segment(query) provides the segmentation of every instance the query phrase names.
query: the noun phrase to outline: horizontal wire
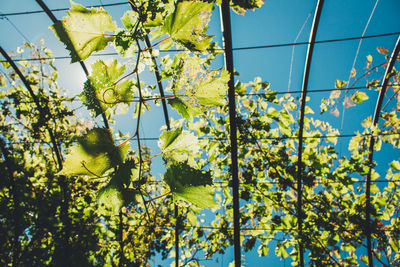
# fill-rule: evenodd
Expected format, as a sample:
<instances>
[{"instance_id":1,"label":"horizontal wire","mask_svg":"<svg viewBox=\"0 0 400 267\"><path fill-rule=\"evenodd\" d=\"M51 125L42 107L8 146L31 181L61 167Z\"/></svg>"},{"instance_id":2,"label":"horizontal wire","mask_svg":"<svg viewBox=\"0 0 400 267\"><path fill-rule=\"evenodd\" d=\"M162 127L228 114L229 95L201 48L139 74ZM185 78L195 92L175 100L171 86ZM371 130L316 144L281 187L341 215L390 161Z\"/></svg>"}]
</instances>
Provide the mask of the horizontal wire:
<instances>
[{"instance_id":1,"label":"horizontal wire","mask_svg":"<svg viewBox=\"0 0 400 267\"><path fill-rule=\"evenodd\" d=\"M338 138L346 138L358 136L363 137L372 136L376 137L379 136L400 135L400 132L390 132L388 133L380 133L372 135L373 134L352 134L330 135L322 135L318 137L313 136L303 137L305 139L315 139ZM297 136L288 136L284 137L261 137L256 140L276 140L295 139L299 137ZM31 141L33 142L26 141L22 141L18 142L5 142L9 145L20 144L27 144L46 143L48 142L43 141ZM198 137L198 139L202 139L220 141L225 141L229 139L227 138L223 138L203 137ZM140 138L140 140L147 141L157 141L160 139L156 137L147 137L145 138ZM249 141L251 140L241 138L243 139L238 139L241 141ZM115 141L125 141L125 139L118 139ZM20 125L20 123L15 123L15 125ZM6 124L5 127L7 126Z\"/></svg>"},{"instance_id":2,"label":"horizontal wire","mask_svg":"<svg viewBox=\"0 0 400 267\"><path fill-rule=\"evenodd\" d=\"M383 87L379 85L377 86L360 86L344 88L317 89L313 90L310 90L307 92L314 93L324 92L341 91L355 90L366 89L370 90L373 88L378 88ZM284 94L292 94L303 93L301 92L303 91L300 90L296 91L267 91L264 93L252 93L236 94L236 96L266 96L269 94L275 94L279 95ZM81 102L80 98L72 97L70 98L63 98L51 100L51 101L46 99L42 99L41 102L49 103L52 102ZM137 99L139 100L122 101L112 104L125 103L129 103L138 102L141 100ZM150 98L144 98L145 101L160 100L162 99L159 97L152 97ZM20 101L19 103L27 104L32 103L34 102L32 101ZM173 95L166 95L165 98L169 98L175 96Z\"/></svg>"},{"instance_id":3,"label":"horizontal wire","mask_svg":"<svg viewBox=\"0 0 400 267\"><path fill-rule=\"evenodd\" d=\"M270 231L272 230L277 231L281 231L296 232L300 229L296 228L268 228L246 227L242 227L241 226L240 231ZM196 229L213 230L221 230L234 231L233 227L225 227L203 226L184 226L185 231L186 230ZM382 228L380 229L376 229L376 231L387 232L398 231L398 229L396 228ZM347 229L346 232L361 232L365 230L366 229ZM175 228L164 227L160 226L155 226L155 228L166 230L175 230ZM141 226L136 226L139 227L149 227L146 225L139 225ZM305 228L302 230L308 230L311 228ZM342 229L338 229L336 230L331 230L333 231L337 231Z\"/></svg>"},{"instance_id":4,"label":"horizontal wire","mask_svg":"<svg viewBox=\"0 0 400 267\"><path fill-rule=\"evenodd\" d=\"M36 10L34 11L28 11L20 12L6 13L0 14L0 18L3 17L9 16L26 15L42 13L46 12L43 10ZM127 1L125 2L120 2L107 4L101 5L96 5L86 6L86 8L99 7L119 6L122 5L127 5L130 3ZM56 9L51 9L50 11L54 12L65 11L69 10L71 8L58 8Z\"/></svg>"},{"instance_id":5,"label":"horizontal wire","mask_svg":"<svg viewBox=\"0 0 400 267\"><path fill-rule=\"evenodd\" d=\"M388 33L364 36L344 38L332 39L317 41L314 42L314 44L319 44L337 42L364 39L382 37L395 35L399 35L400 32L391 32L393 33ZM308 45L310 42L299 42L297 43L286 43L269 45L253 46L233 48L232 51L248 50L252 50L270 48L286 47L289 46ZM15 59L12 60L16 61L36 61L40 60L61 59L70 59L70 56L57 56L53 57L31 58ZM94 54L90 56L95 56L99 57L104 56L115 56L120 54L114 52L106 53ZM160 50L158 51L164 53L173 52L181 52L187 50L181 49L173 49L169 50ZM222 49L214 49L214 51L225 51ZM0 62L6 62L2 60Z\"/></svg>"}]
</instances>

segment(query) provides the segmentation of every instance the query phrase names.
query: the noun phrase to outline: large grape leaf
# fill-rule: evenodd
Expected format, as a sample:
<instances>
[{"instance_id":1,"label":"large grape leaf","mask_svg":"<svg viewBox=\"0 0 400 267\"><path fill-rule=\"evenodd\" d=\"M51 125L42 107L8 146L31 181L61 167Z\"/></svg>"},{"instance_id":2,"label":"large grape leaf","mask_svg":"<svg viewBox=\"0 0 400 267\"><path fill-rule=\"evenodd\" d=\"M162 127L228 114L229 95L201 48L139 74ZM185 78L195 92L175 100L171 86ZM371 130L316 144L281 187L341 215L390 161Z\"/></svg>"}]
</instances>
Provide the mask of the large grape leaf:
<instances>
[{"instance_id":1,"label":"large grape leaf","mask_svg":"<svg viewBox=\"0 0 400 267\"><path fill-rule=\"evenodd\" d=\"M206 80L200 84L198 88L195 93L198 100L199 104L204 105L222 105L226 104L225 97L227 94L228 85L227 84L230 78L229 71L223 70L220 76L214 76L210 79Z\"/></svg>"},{"instance_id":2,"label":"large grape leaf","mask_svg":"<svg viewBox=\"0 0 400 267\"><path fill-rule=\"evenodd\" d=\"M175 199L175 200L182 199L191 203L195 205L200 208L210 208L215 207L216 203L213 199L214 194L213 193L211 174L207 172L195 169L191 167L186 163L176 163L176 162L169 165L166 172L164 175L164 180L168 185Z\"/></svg>"},{"instance_id":3,"label":"large grape leaf","mask_svg":"<svg viewBox=\"0 0 400 267\"><path fill-rule=\"evenodd\" d=\"M94 8L88 9L81 5L70 1L71 5L70 11L66 13L69 15L65 17L62 20L57 22L50 27L70 52L71 58L71 63L86 59L94 52L103 50L109 42L114 40L114 36L107 37L103 34L106 32L114 32L117 28L116 23L111 20L111 17L108 12L101 8Z\"/></svg>"},{"instance_id":4,"label":"large grape leaf","mask_svg":"<svg viewBox=\"0 0 400 267\"><path fill-rule=\"evenodd\" d=\"M115 185L111 185L109 184L99 190L98 193L99 210L102 214L111 216L112 215L117 215L119 212L124 203L123 198L123 196L119 188L118 189Z\"/></svg>"},{"instance_id":5,"label":"large grape leaf","mask_svg":"<svg viewBox=\"0 0 400 267\"><path fill-rule=\"evenodd\" d=\"M118 213L122 206L126 205L125 206L135 202L136 201L135 196L138 192L136 190L130 189L128 187L131 179L132 171L134 167L134 161L130 159L122 163L113 174L108 184L98 191L98 198L100 210L101 213L107 215L114 215Z\"/></svg>"},{"instance_id":6,"label":"large grape leaf","mask_svg":"<svg viewBox=\"0 0 400 267\"><path fill-rule=\"evenodd\" d=\"M205 32L207 28L209 17L213 7L213 2L197 1L187 1L180 1L176 3L174 11L165 19L162 30L170 35L172 39L173 39L191 50L203 50L208 47L212 38L211 36L207 36Z\"/></svg>"},{"instance_id":7,"label":"large grape leaf","mask_svg":"<svg viewBox=\"0 0 400 267\"><path fill-rule=\"evenodd\" d=\"M87 108L95 111L95 116L99 115L108 109L113 107L119 103L130 103L134 96L134 86L132 80L126 80L115 85L115 83L125 70L125 66L122 66L115 60L107 62L100 60L92 64L92 74L89 79L85 84L83 92L80 96L83 103Z\"/></svg>"},{"instance_id":8,"label":"large grape leaf","mask_svg":"<svg viewBox=\"0 0 400 267\"><path fill-rule=\"evenodd\" d=\"M195 116L201 113L201 109L186 102L178 98L171 98L173 99L168 99L168 104L171 105L172 108L176 109L178 113L182 115L182 117L188 120L192 120L194 116Z\"/></svg>"},{"instance_id":9,"label":"large grape leaf","mask_svg":"<svg viewBox=\"0 0 400 267\"><path fill-rule=\"evenodd\" d=\"M78 144L72 147L66 157L63 168L59 174L64 175L92 175L101 176L104 172L113 167L115 167L122 163L128 146L118 147L115 146L110 132L106 129L102 128L94 128L78 139Z\"/></svg>"},{"instance_id":10,"label":"large grape leaf","mask_svg":"<svg viewBox=\"0 0 400 267\"><path fill-rule=\"evenodd\" d=\"M158 144L162 151L165 156L169 156L175 160L180 162L184 161L188 159L188 155L191 155L195 153L199 150L198 138L188 131L182 130L182 127L177 129L163 132L160 137Z\"/></svg>"}]
</instances>

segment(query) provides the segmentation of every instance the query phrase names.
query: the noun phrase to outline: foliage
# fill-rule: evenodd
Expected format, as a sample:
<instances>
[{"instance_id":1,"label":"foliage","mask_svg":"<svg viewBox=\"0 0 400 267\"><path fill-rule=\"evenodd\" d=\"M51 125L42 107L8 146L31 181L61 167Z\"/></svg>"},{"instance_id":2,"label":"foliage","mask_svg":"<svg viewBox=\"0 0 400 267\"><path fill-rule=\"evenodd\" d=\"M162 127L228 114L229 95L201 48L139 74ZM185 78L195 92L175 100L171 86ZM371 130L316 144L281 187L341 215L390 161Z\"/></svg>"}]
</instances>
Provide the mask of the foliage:
<instances>
[{"instance_id":1,"label":"foliage","mask_svg":"<svg viewBox=\"0 0 400 267\"><path fill-rule=\"evenodd\" d=\"M2 265L42 265L117 266L148 266L151 258L160 253L163 259L174 256L175 233L179 236L180 258L182 265L197 266L233 245L233 197L231 192L230 145L227 140L230 124L226 97L230 75L227 71L211 67L219 51L206 30L215 1L139 1L130 1L130 8L121 19L125 29L118 29L109 14L101 8L88 9L73 2L67 17L53 25L52 29L70 52L73 63L85 59L95 52L103 50L110 43L127 62L123 64L115 60L94 62L79 98L93 116L103 115L104 127L81 123L72 110L78 98L64 98L56 82L57 72L51 60L18 62L39 101L38 107L8 64L3 64L4 74L0 75L2 114L0 144L2 155L0 173L5 178L0 183L0 238L0 261ZM381 127L375 127L369 117L362 122L362 129L348 142L348 152L343 154L335 150L339 132L328 123L317 118L310 106L306 106L301 171L298 170L298 100L289 94L280 96L258 77L249 83L237 82L235 86L237 106L238 145L241 244L245 251L256 249L260 256L274 255L291 259L294 266L299 262L299 242L303 245L310 266L357 265L366 259L362 249L369 230L372 234L374 258L384 265L398 265L400 260L399 193L400 163L396 158L387 166L376 167L378 162L368 160L371 136L375 137L374 152L391 145L396 151L400 148L399 127L399 72L395 69L390 75L390 88L395 94L384 104ZM167 121L158 140L159 154L141 144L141 116L151 101L164 102L177 111L182 119ZM349 82L336 79L335 88L321 103L321 113L328 111L339 117L338 103L347 108L369 101L371 93L359 90L348 96L345 89ZM383 78L375 71L387 65L389 50L379 46L377 51L385 57L384 63L372 67L372 55L367 56L367 70L358 77L355 69L351 71L352 87L363 78L367 79L366 89L377 88ZM133 136L113 132L113 117L126 107L133 113L136 127ZM145 83L141 77L143 69L156 73L157 85L162 81L169 95L162 97L154 91L155 85ZM260 8L264 1L230 1L231 8L243 16L246 10ZM367 232L366 196L364 179L371 176L370 224ZM166 170L160 177L152 175L152 158L161 156ZM165 50L175 46L183 51L159 58L156 48L158 44ZM24 44L37 57L51 53L47 48ZM300 178L302 186L302 208L298 214L297 186ZM299 216L304 227L298 232Z\"/></svg>"}]
</instances>

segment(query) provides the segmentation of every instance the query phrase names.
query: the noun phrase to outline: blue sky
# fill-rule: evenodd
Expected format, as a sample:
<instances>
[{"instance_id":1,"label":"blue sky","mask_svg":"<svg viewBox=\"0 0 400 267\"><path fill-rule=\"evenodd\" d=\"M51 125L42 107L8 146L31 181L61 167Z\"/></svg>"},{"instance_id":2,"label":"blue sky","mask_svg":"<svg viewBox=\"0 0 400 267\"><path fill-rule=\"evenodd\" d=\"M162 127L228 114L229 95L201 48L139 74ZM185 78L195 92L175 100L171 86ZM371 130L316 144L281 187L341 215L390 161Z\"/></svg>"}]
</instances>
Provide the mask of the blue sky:
<instances>
[{"instance_id":1,"label":"blue sky","mask_svg":"<svg viewBox=\"0 0 400 267\"><path fill-rule=\"evenodd\" d=\"M312 23L316 0L268 0L260 10L246 12L246 16L232 14L233 48L286 43L293 43L298 35L297 42L307 42ZM376 4L374 12L364 35L373 35L400 31L400 21L399 16L400 0L356 0L344 1L326 0L322 12L316 40L323 40L361 36ZM307 45L295 46L294 57L292 47L269 48L234 51L234 67L240 74L239 80L243 82L251 81L257 76L271 83L271 89L278 91L288 91L288 87L291 65L292 69L290 90L301 90L302 79L307 49ZM316 44L312 61L309 84L309 90L333 88L336 79L347 80L355 58L359 40L320 44ZM10 20L32 43L44 39L47 46L53 51L55 56L69 55L63 46L48 28L51 22L45 13L19 16L8 16L9 21L4 18L0 20L0 44L7 52L22 44L23 38L10 23ZM329 93L310 93L311 100L310 105L314 109L316 118L329 121L333 126L343 130L343 134L353 133L360 128L360 123L367 114L372 115L375 107L377 92L368 92L370 99L362 105L346 110L344 117L340 108L341 117L336 118L328 113L319 116L319 104L322 97L329 97ZM59 84L71 95L79 93L86 77L78 64L70 65L68 59L55 61L59 69ZM385 58L376 52L376 46L382 46L392 50L398 36L390 36L363 40L355 65L357 70L362 70L365 64L367 55L371 54L377 64ZM146 114L143 121L143 137L158 137L160 126L164 124L161 107L156 107ZM41 10L34 0L0 0L0 13L6 13ZM219 12L217 8L212 14L209 33L215 35L215 39L222 47L222 39ZM256 252L245 256L249 267L258 263L271 264L278 266L289 266L288 262L279 262L273 257L257 259ZM129 115L119 117L117 124L122 131L134 133L134 122ZM381 166L385 166L389 160L399 159L399 155L392 151L384 151L376 154L376 159ZM120 18L129 5L106 8L121 27ZM46 4L52 9L70 6L68 0L46 0ZM218 257L220 262L206 265L213 266L226 266L234 257L229 251L226 255ZM94 5L120 2L116 0L86 0L76 2L86 5ZM346 150L348 139L342 138L338 145ZM147 145L158 151L156 142L148 140ZM216 62L216 66L223 66L223 58L219 57ZM66 12L55 12L56 17L60 19ZM87 60L88 65L99 58L93 57ZM147 76L148 82L154 81L153 76ZM155 172L162 172L161 168L155 168ZM364 81L359 85L366 85Z\"/></svg>"}]
</instances>

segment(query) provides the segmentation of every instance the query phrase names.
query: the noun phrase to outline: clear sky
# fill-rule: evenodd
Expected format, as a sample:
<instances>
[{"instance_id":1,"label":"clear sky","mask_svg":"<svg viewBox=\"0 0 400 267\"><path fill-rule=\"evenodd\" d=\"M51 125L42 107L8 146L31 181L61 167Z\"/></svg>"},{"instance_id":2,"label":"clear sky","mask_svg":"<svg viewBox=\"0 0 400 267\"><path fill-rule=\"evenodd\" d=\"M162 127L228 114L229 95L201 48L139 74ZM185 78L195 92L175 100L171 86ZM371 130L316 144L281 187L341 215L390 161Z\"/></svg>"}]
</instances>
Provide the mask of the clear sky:
<instances>
[{"instance_id":1,"label":"clear sky","mask_svg":"<svg viewBox=\"0 0 400 267\"><path fill-rule=\"evenodd\" d=\"M246 12L246 16L232 14L233 48L289 43L296 41L307 43L317 0L268 0L260 10ZM316 40L325 40L361 36L369 20L365 35L373 35L400 31L400 21L399 16L400 0L352 0L346 1L326 0L322 12ZM271 83L271 89L278 91L294 91L301 90L302 80L307 49L307 45L299 45L293 50L291 46L276 48L269 48L234 51L234 67L240 74L239 78L243 83L252 80L257 76ZM355 58L359 40L316 44L312 61L309 84L311 90L333 88L336 79L347 80ZM30 42L38 42L43 38L47 46L53 51L55 56L67 56L68 52L47 27L52 23L45 13L27 15L0 17L0 45L7 51L15 50L26 37ZM310 105L314 109L316 118L327 120L345 134L352 133L360 128L361 120L368 114L373 115L377 92L368 92L370 98L365 104L346 110L344 117L341 109L338 119L329 114L319 115L319 105L322 97L329 97L329 93L310 93L311 100ZM71 95L79 93L86 77L78 64L70 65L68 58L55 61L59 69L59 84ZM364 67L367 55L371 54L378 64L383 60L383 56L379 56L376 51L376 46L382 46L392 50L398 35L367 39L362 42L355 65L359 71ZM159 127L164 124L161 107L156 107L143 118L143 137L159 137ZM34 0L0 0L0 13L6 13L41 10ZM289 261L279 262L274 256L258 259L256 251L245 255L246 266L253 266L257 264L281 266L290 266ZM222 46L222 39L219 11L217 8L212 15L209 32L215 36L215 40ZM133 133L134 123L130 114L117 119L117 127L123 131ZM207 262L207 266L227 266L233 259L233 251L229 250L224 256L218 256L218 263ZM121 27L120 18L129 5L106 8ZM376 158L379 164L386 165L388 161L400 156L385 152L376 153ZM69 0L48 0L44 2L52 9L69 7ZM95 5L119 2L118 0L77 0L76 2L86 5ZM147 145L158 152L156 142L148 140ZM346 148L348 139L343 139L338 143L338 147ZM58 19L65 15L65 11L55 12ZM223 58L219 57L216 64L223 67ZM99 58L93 57L87 60L88 65ZM163 172L161 168L155 168L155 174ZM152 76L148 76L149 81L154 80ZM360 86L366 85L363 80ZM387 153L385 158L382 153ZM373 10L373 15L369 21Z\"/></svg>"}]
</instances>

